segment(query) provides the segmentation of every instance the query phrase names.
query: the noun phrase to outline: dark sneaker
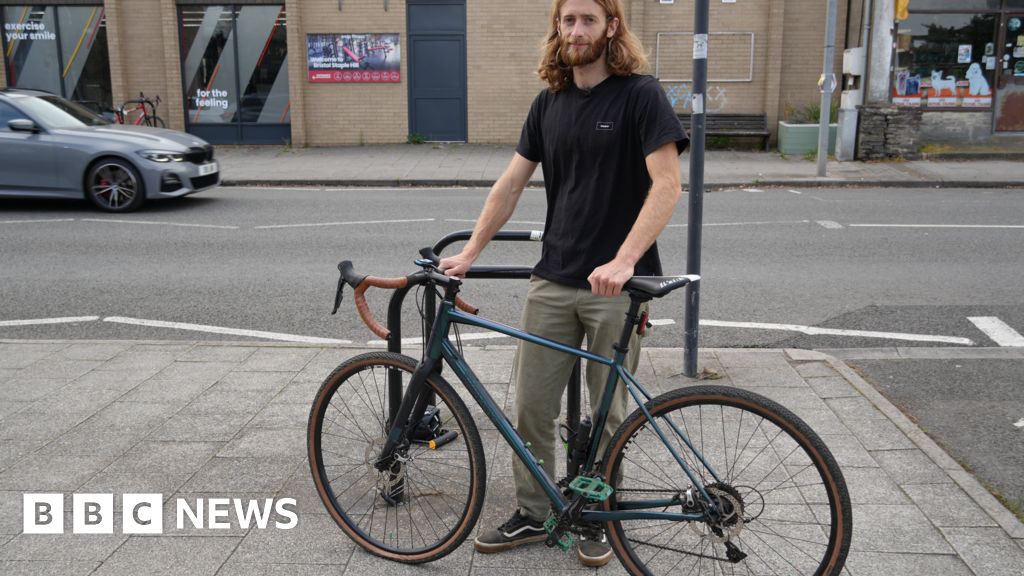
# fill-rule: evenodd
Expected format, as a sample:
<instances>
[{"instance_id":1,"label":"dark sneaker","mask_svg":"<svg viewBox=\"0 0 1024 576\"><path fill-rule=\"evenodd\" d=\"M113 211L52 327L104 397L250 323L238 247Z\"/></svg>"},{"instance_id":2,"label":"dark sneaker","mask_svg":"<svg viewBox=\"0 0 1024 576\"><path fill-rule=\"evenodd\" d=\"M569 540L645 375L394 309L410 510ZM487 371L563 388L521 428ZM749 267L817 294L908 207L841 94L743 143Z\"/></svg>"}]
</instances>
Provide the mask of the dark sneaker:
<instances>
[{"instance_id":1,"label":"dark sneaker","mask_svg":"<svg viewBox=\"0 0 1024 576\"><path fill-rule=\"evenodd\" d=\"M512 517L497 528L486 531L479 535L474 541L474 548L481 553L493 553L505 551L528 543L539 542L546 540L547 534L542 522L533 520L520 514L520 510L516 510Z\"/></svg>"},{"instance_id":2,"label":"dark sneaker","mask_svg":"<svg viewBox=\"0 0 1024 576\"><path fill-rule=\"evenodd\" d=\"M584 566L593 567L600 567L605 565L611 560L613 553L603 530L598 537L589 537L581 536L578 542L577 552L579 560Z\"/></svg>"}]
</instances>

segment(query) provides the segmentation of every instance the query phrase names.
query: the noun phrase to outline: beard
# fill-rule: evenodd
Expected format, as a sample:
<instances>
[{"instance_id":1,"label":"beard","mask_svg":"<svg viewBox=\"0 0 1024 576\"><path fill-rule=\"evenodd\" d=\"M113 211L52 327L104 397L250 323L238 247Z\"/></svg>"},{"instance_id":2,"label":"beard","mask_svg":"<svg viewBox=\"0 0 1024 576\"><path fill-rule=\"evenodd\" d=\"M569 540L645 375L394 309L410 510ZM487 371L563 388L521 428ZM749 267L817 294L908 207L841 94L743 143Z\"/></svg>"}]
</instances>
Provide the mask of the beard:
<instances>
[{"instance_id":1,"label":"beard","mask_svg":"<svg viewBox=\"0 0 1024 576\"><path fill-rule=\"evenodd\" d=\"M562 40L562 51L563 58L566 64L573 67L579 67L586 66L598 60L604 53L608 43L608 39L603 31L594 42L592 42L582 49L573 48L568 38Z\"/></svg>"}]
</instances>

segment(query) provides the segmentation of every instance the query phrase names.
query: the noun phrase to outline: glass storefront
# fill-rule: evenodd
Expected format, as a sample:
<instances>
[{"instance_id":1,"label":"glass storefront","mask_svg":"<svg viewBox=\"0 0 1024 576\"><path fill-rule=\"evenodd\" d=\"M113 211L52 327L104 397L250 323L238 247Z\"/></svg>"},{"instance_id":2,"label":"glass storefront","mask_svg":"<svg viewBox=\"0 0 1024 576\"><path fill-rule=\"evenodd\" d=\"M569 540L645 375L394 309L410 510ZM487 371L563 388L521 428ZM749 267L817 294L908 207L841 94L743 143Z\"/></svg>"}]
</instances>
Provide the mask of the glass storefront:
<instances>
[{"instance_id":1,"label":"glass storefront","mask_svg":"<svg viewBox=\"0 0 1024 576\"><path fill-rule=\"evenodd\" d=\"M283 5L208 5L204 6L180 6L179 14L186 126L189 131L216 143L281 143L290 140L290 107L287 62L286 15Z\"/></svg>"},{"instance_id":2,"label":"glass storefront","mask_svg":"<svg viewBox=\"0 0 1024 576\"><path fill-rule=\"evenodd\" d=\"M112 104L111 84L104 8L100 6L68 6L23 5L19 6L4 6L2 11L4 60L8 85L21 88L43 90L96 107L109 108Z\"/></svg>"},{"instance_id":3,"label":"glass storefront","mask_svg":"<svg viewBox=\"0 0 1024 576\"><path fill-rule=\"evenodd\" d=\"M997 66L996 49L996 34L999 15L987 13L975 14L959 13L945 14L912 12L907 20L898 23L893 84L893 102L898 105L928 108L992 108L992 94Z\"/></svg>"}]
</instances>

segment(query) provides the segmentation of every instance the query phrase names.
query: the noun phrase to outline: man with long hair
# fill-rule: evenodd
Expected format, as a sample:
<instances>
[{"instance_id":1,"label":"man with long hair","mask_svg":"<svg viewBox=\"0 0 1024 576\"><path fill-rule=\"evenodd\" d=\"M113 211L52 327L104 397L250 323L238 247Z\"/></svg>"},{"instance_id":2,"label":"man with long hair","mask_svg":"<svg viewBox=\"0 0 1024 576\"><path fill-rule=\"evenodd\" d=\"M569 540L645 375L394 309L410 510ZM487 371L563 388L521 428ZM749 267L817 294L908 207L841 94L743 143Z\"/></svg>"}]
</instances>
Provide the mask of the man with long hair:
<instances>
[{"instance_id":1,"label":"man with long hair","mask_svg":"<svg viewBox=\"0 0 1024 576\"><path fill-rule=\"evenodd\" d=\"M610 357L630 301L621 288L633 275L662 275L655 240L669 221L680 193L679 155L689 141L656 78L639 74L648 64L640 41L629 31L620 0L554 0L538 76L549 84L533 101L512 161L490 191L472 236L461 253L440 262L448 275L462 276L511 216L523 190L538 164L542 164L548 205L540 261L534 269L523 314L523 329L577 347L586 334L589 350ZM569 355L523 342L516 359L516 428L551 477L555 476L556 423L561 411L561 398L575 360ZM489 554L547 538L542 524L550 512L550 501L520 461L513 464L518 508L507 522L476 537L475 548ZM613 556L604 534L596 527L581 538L577 553L583 565L602 566ZM627 414L627 392L618 386L598 449L600 455ZM604 365L587 364L586 377L592 405L598 406L609 371ZM639 340L634 334L625 365L635 372L639 357Z\"/></svg>"}]
</instances>

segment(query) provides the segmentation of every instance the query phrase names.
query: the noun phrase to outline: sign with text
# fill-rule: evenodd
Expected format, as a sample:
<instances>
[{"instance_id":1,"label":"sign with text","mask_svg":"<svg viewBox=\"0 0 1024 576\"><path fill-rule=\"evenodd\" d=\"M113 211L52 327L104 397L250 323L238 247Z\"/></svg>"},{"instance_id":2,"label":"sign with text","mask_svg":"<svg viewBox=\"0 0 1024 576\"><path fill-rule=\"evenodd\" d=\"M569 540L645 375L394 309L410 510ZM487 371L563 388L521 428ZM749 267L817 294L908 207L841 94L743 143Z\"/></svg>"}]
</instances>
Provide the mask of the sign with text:
<instances>
[{"instance_id":1,"label":"sign with text","mask_svg":"<svg viewBox=\"0 0 1024 576\"><path fill-rule=\"evenodd\" d=\"M396 83L401 81L400 65L401 63L399 34L307 34L307 48L308 78L310 82L319 83Z\"/></svg>"}]
</instances>

